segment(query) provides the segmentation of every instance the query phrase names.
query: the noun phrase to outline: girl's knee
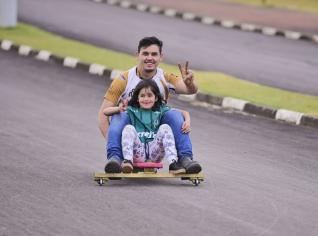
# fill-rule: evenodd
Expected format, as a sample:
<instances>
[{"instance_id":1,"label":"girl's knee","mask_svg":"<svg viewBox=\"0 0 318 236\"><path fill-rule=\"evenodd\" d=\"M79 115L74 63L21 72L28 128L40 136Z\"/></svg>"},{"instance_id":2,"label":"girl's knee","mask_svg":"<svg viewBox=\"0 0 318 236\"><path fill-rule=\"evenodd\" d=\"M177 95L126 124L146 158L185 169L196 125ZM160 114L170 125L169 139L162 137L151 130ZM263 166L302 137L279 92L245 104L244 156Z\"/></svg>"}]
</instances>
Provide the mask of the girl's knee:
<instances>
[{"instance_id":1,"label":"girl's knee","mask_svg":"<svg viewBox=\"0 0 318 236\"><path fill-rule=\"evenodd\" d=\"M159 129L163 130L164 131L172 131L170 126L167 124L164 124L160 125Z\"/></svg>"},{"instance_id":2,"label":"girl's knee","mask_svg":"<svg viewBox=\"0 0 318 236\"><path fill-rule=\"evenodd\" d=\"M173 132L170 126L166 124L161 124L163 125L160 125L158 132L158 133L167 134L173 134Z\"/></svg>"},{"instance_id":3,"label":"girl's knee","mask_svg":"<svg viewBox=\"0 0 318 236\"><path fill-rule=\"evenodd\" d=\"M126 125L123 130L123 132L134 133L136 132L136 130L134 126L132 125Z\"/></svg>"}]
</instances>

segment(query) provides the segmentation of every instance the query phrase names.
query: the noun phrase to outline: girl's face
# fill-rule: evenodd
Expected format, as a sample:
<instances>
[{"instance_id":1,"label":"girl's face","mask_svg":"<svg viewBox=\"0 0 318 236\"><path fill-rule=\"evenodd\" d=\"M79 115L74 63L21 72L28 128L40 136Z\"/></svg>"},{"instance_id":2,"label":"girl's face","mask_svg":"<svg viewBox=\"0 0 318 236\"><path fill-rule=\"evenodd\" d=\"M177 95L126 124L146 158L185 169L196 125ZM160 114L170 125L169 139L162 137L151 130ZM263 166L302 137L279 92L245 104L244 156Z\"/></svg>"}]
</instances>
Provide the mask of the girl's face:
<instances>
[{"instance_id":1,"label":"girl's face","mask_svg":"<svg viewBox=\"0 0 318 236\"><path fill-rule=\"evenodd\" d=\"M152 109L154 105L157 100L157 98L153 92L152 92L151 88L144 88L140 90L138 97L138 101L141 108L146 109Z\"/></svg>"}]
</instances>

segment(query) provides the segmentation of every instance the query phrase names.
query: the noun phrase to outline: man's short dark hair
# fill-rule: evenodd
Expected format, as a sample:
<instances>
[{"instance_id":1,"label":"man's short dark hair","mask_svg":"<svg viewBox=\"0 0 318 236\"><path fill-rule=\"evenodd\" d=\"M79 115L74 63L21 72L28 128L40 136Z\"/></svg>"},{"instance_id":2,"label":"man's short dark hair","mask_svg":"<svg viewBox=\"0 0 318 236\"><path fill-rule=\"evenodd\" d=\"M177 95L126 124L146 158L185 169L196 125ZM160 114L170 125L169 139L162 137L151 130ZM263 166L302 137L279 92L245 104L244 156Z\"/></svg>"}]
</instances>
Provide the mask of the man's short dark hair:
<instances>
[{"instance_id":1,"label":"man's short dark hair","mask_svg":"<svg viewBox=\"0 0 318 236\"><path fill-rule=\"evenodd\" d=\"M163 44L162 41L157 38L158 37L153 36L151 37L146 37L140 40L139 42L138 49L138 53L139 53L141 48L148 47L151 45L157 45L159 48L160 53L162 52L162 48Z\"/></svg>"}]
</instances>

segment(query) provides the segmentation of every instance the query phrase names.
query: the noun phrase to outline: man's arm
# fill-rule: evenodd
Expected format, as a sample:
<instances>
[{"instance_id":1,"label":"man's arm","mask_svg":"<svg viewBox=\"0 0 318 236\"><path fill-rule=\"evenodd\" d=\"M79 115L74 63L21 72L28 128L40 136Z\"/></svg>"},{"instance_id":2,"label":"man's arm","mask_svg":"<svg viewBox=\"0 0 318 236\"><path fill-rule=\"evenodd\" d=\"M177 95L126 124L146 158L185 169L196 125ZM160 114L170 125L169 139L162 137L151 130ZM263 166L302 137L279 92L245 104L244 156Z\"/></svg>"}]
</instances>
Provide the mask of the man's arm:
<instances>
[{"instance_id":1,"label":"man's arm","mask_svg":"<svg viewBox=\"0 0 318 236\"><path fill-rule=\"evenodd\" d=\"M98 118L99 128L103 136L106 138L108 127L109 127L108 118L104 113L104 109L111 107L114 107L115 105L114 103L106 99L104 99L102 103L98 114Z\"/></svg>"},{"instance_id":2,"label":"man's arm","mask_svg":"<svg viewBox=\"0 0 318 236\"><path fill-rule=\"evenodd\" d=\"M114 107L121 95L124 91L126 86L127 81L125 76L129 76L128 75L127 73L122 73L118 78L114 79L110 86L105 95L98 114L98 125L101 132L104 137L106 138L107 132L109 126L108 117L104 115L104 110L105 108Z\"/></svg>"},{"instance_id":3,"label":"man's arm","mask_svg":"<svg viewBox=\"0 0 318 236\"><path fill-rule=\"evenodd\" d=\"M120 112L120 106L111 106L113 107L108 107L103 110L104 115L109 116L113 116L111 115L116 114Z\"/></svg>"}]
</instances>

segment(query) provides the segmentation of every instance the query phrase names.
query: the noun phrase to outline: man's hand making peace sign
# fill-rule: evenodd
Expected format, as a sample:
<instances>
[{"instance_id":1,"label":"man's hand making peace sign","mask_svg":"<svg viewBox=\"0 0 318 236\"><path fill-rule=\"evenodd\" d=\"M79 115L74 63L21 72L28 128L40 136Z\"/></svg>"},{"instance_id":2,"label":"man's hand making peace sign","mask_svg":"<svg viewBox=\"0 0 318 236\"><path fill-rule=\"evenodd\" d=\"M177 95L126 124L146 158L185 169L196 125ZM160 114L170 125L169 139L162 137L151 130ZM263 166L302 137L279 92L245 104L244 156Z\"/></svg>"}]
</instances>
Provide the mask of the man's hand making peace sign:
<instances>
[{"instance_id":1,"label":"man's hand making peace sign","mask_svg":"<svg viewBox=\"0 0 318 236\"><path fill-rule=\"evenodd\" d=\"M186 87L186 90L188 91L184 91L188 94L193 94L197 92L197 87L194 80L194 76L192 71L188 69L189 63L190 62L186 61L185 66L184 68L181 64L178 64L179 69L183 80L183 82Z\"/></svg>"}]
</instances>

